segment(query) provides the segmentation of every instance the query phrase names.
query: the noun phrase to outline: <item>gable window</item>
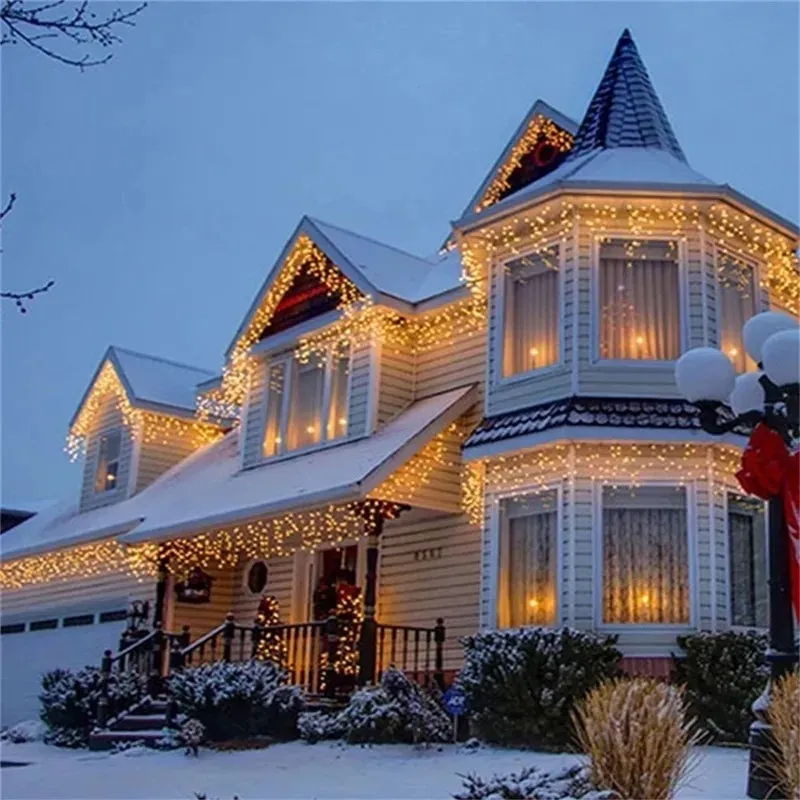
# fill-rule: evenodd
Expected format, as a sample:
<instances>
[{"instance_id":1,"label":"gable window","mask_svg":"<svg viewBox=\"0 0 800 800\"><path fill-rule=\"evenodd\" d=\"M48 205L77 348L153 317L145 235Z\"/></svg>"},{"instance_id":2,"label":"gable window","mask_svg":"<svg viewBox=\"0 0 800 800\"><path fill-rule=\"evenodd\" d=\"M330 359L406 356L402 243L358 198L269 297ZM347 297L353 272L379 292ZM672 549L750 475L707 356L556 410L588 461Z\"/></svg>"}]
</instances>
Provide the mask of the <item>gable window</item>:
<instances>
[{"instance_id":1,"label":"gable window","mask_svg":"<svg viewBox=\"0 0 800 800\"><path fill-rule=\"evenodd\" d=\"M117 489L121 450L121 431L113 431L102 436L99 445L97 468L95 478L94 491L100 493Z\"/></svg>"},{"instance_id":2,"label":"gable window","mask_svg":"<svg viewBox=\"0 0 800 800\"><path fill-rule=\"evenodd\" d=\"M727 516L727 530L729 561L730 601L731 624L736 626L767 628L767 618L768 598L766 525L763 503L731 493L728 495Z\"/></svg>"},{"instance_id":3,"label":"gable window","mask_svg":"<svg viewBox=\"0 0 800 800\"><path fill-rule=\"evenodd\" d=\"M676 243L667 241L629 242L621 240L610 240L600 245L598 276L598 325L599 335L598 350L600 359L647 360L676 360L680 354L681 342L680 286L678 257Z\"/></svg>"},{"instance_id":4,"label":"gable window","mask_svg":"<svg viewBox=\"0 0 800 800\"><path fill-rule=\"evenodd\" d=\"M557 246L536 254L531 254L505 264L503 323L503 378L536 370L557 363L559 358L560 301L559 296L559 252Z\"/></svg>"},{"instance_id":5,"label":"gable window","mask_svg":"<svg viewBox=\"0 0 800 800\"><path fill-rule=\"evenodd\" d=\"M742 339L742 327L746 321L757 313L757 293L758 289L754 267L750 264L744 263L724 252L718 252L717 274L719 291L720 339L720 348L727 354L739 373L755 369L756 365L746 353Z\"/></svg>"},{"instance_id":6,"label":"gable window","mask_svg":"<svg viewBox=\"0 0 800 800\"><path fill-rule=\"evenodd\" d=\"M530 625L552 625L556 623L557 549L557 491L551 490L539 494L503 502L501 512L500 553L497 620L500 628Z\"/></svg>"},{"instance_id":7,"label":"gable window","mask_svg":"<svg viewBox=\"0 0 800 800\"><path fill-rule=\"evenodd\" d=\"M345 436L347 432L349 392L350 352L326 355L322 362L300 363L290 354L269 365L266 404L266 419L262 453L267 457L310 447Z\"/></svg>"},{"instance_id":8,"label":"gable window","mask_svg":"<svg viewBox=\"0 0 800 800\"><path fill-rule=\"evenodd\" d=\"M682 487L604 487L602 491L601 543L602 549L602 622L608 624L689 624L690 617L689 559L686 496Z\"/></svg>"}]
</instances>

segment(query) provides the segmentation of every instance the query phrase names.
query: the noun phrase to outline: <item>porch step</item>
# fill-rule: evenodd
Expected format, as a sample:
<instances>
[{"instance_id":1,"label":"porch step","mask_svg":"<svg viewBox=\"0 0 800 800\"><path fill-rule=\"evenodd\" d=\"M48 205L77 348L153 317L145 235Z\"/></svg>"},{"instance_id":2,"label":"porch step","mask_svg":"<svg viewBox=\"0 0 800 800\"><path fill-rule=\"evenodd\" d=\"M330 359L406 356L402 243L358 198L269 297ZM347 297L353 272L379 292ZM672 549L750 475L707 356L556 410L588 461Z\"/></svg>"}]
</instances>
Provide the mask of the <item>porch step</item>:
<instances>
[{"instance_id":1,"label":"porch step","mask_svg":"<svg viewBox=\"0 0 800 800\"><path fill-rule=\"evenodd\" d=\"M117 744L124 742L136 742L141 741L145 746L154 747L157 741L165 737L165 731L161 729L150 729L146 730L110 730L94 732L90 735L89 749L93 751L104 751L111 750Z\"/></svg>"},{"instance_id":2,"label":"porch step","mask_svg":"<svg viewBox=\"0 0 800 800\"><path fill-rule=\"evenodd\" d=\"M330 698L320 695L314 695L310 694L306 696L305 711L337 712L347 706L348 698Z\"/></svg>"},{"instance_id":3,"label":"porch step","mask_svg":"<svg viewBox=\"0 0 800 800\"><path fill-rule=\"evenodd\" d=\"M121 717L110 726L110 730L115 731L145 731L159 729L166 726L166 714L152 714L130 713Z\"/></svg>"}]
</instances>

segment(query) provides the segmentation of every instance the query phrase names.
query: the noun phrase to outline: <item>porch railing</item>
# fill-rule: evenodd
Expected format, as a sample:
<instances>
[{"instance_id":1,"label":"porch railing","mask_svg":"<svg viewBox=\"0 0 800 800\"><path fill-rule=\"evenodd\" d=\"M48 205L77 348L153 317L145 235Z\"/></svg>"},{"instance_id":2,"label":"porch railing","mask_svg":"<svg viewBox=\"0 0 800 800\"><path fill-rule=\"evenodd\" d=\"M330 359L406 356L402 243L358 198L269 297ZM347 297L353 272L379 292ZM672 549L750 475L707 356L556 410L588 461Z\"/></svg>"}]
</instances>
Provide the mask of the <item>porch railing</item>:
<instances>
[{"instance_id":1,"label":"porch railing","mask_svg":"<svg viewBox=\"0 0 800 800\"><path fill-rule=\"evenodd\" d=\"M416 682L426 686L435 681L440 689L444 689L443 648L445 640L445 628L443 618L438 618L435 627L430 628L409 626L389 625L376 622L376 671L375 680L379 680L386 669L391 665L403 671Z\"/></svg>"}]
</instances>

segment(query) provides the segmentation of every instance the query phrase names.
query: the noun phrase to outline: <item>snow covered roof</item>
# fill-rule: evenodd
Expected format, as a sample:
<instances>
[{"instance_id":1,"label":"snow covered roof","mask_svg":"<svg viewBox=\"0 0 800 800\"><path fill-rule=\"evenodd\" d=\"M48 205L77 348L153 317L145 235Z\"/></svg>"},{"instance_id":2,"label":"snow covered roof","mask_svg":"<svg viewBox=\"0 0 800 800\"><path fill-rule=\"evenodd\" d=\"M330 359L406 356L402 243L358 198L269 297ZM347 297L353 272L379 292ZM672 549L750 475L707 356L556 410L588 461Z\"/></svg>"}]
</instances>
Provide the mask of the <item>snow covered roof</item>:
<instances>
[{"instance_id":1,"label":"snow covered roof","mask_svg":"<svg viewBox=\"0 0 800 800\"><path fill-rule=\"evenodd\" d=\"M467 410L474 401L474 387L468 386L419 400L373 435L242 471L237 453L237 431L199 453L139 495L144 522L122 539L127 542L166 538L204 529L330 502L346 502L364 497L432 438Z\"/></svg>"},{"instance_id":2,"label":"snow covered roof","mask_svg":"<svg viewBox=\"0 0 800 800\"><path fill-rule=\"evenodd\" d=\"M214 377L215 372L114 346L110 346L105 353L80 401L70 424L74 423L78 416L106 362L111 363L124 387L130 404L136 407L145 407L194 414L197 385Z\"/></svg>"},{"instance_id":3,"label":"snow covered roof","mask_svg":"<svg viewBox=\"0 0 800 800\"><path fill-rule=\"evenodd\" d=\"M444 428L467 410L475 402L474 387L469 386L419 400L373 435L242 471L238 454L238 429L229 433L224 438L196 452L158 478L138 494L119 503L80 513L75 503L56 504L4 533L0 540L0 555L7 560L124 534L123 541L138 541L197 531L204 527L281 513L294 508L329 502L345 502L365 496Z\"/></svg>"}]
</instances>

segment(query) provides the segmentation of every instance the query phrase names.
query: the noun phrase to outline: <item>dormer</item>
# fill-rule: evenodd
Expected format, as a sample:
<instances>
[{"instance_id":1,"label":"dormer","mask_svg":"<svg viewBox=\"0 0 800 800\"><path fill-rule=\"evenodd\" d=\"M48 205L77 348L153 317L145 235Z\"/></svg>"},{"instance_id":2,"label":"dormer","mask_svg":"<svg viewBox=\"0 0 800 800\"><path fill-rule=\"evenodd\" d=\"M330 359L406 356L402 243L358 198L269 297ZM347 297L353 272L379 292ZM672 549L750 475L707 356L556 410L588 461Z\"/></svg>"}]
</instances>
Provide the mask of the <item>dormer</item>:
<instances>
[{"instance_id":1,"label":"dormer","mask_svg":"<svg viewBox=\"0 0 800 800\"><path fill-rule=\"evenodd\" d=\"M74 459L83 450L84 464L80 498L80 510L85 511L119 502L137 493L161 474L204 444L217 438L222 431L219 425L197 419L195 409L196 386L214 376L209 371L111 346L106 352L70 424L68 450Z\"/></svg>"}]
</instances>

